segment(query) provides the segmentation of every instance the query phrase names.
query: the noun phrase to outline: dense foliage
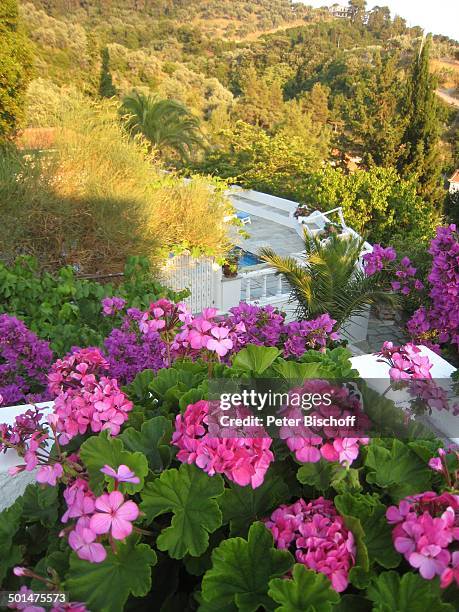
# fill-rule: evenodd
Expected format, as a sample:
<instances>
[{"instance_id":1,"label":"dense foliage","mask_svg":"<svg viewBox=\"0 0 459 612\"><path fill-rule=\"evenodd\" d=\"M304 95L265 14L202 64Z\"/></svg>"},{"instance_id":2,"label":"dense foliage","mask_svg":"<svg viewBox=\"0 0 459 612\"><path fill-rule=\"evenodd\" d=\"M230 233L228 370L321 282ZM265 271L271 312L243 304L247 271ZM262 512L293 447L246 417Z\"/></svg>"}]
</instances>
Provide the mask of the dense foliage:
<instances>
[{"instance_id":1,"label":"dense foliage","mask_svg":"<svg viewBox=\"0 0 459 612\"><path fill-rule=\"evenodd\" d=\"M173 147L159 146L159 154L170 165L229 178L245 186L307 203L313 208L327 209L343 197L348 222L372 241L389 241L391 233L427 243L439 222L445 195L441 175L455 169L457 130L454 107L449 110L435 96L437 84L432 58L452 58L458 45L439 35L423 44L420 28L408 28L401 17L392 18L387 7L377 7L365 16L364 2L355 7L353 19L333 19L326 11L283 0L277 2L193 3L194 21L189 23L187 10L182 2L103 3L75 2L73 18L68 15L66 3L36 0L22 6L22 16L34 46L39 77L31 84L28 100L31 126L42 116L42 108L71 95L73 86L94 98L99 96L101 78L111 80L120 100L132 94L155 98L157 105L179 104L181 121L164 120L160 130L156 119L150 128L137 126L153 142L161 142L161 132L172 133ZM196 143L198 121L207 146L188 146ZM190 124L188 134L180 130L183 119Z\"/></svg>"},{"instance_id":2,"label":"dense foliage","mask_svg":"<svg viewBox=\"0 0 459 612\"><path fill-rule=\"evenodd\" d=\"M15 133L23 120L24 116L25 93L32 74L32 61L29 43L19 22L18 7L17 0L3 0L0 9L0 37L1 41L0 58L0 142Z\"/></svg>"}]
</instances>

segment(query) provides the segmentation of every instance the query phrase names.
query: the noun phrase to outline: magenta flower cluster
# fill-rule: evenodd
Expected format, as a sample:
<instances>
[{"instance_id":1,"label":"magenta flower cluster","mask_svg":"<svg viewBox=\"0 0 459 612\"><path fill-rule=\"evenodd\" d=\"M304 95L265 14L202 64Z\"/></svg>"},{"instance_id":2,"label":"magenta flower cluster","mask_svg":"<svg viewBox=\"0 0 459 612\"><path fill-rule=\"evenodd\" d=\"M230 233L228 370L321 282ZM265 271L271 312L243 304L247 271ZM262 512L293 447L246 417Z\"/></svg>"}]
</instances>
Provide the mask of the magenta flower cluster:
<instances>
[{"instance_id":1,"label":"magenta flower cluster","mask_svg":"<svg viewBox=\"0 0 459 612\"><path fill-rule=\"evenodd\" d=\"M367 276L371 276L384 270L388 265L396 259L396 251L391 247L384 248L379 244L374 244L372 252L366 253L363 257L364 271Z\"/></svg>"},{"instance_id":2,"label":"magenta flower cluster","mask_svg":"<svg viewBox=\"0 0 459 612\"><path fill-rule=\"evenodd\" d=\"M402 346L397 347L391 342L385 341L381 350L378 354L381 358L379 361L385 362L390 366L389 373L390 378L395 381L417 379L431 379L431 372L432 364L427 356L422 356L421 349L412 343L408 343Z\"/></svg>"},{"instance_id":3,"label":"magenta flower cluster","mask_svg":"<svg viewBox=\"0 0 459 612\"><path fill-rule=\"evenodd\" d=\"M353 535L345 526L343 519L337 512L333 502L322 497L308 502L301 498L292 505L282 505L272 513L271 517L265 521L266 526L270 529L273 535L275 545L281 549L290 549L295 555L297 562L304 564L307 568L324 574L331 582L333 588L338 592L344 591L348 587L350 569L354 566L356 557L356 547Z\"/></svg>"},{"instance_id":4,"label":"magenta flower cluster","mask_svg":"<svg viewBox=\"0 0 459 612\"><path fill-rule=\"evenodd\" d=\"M76 350L68 357L59 360L53 365L49 378L49 387L52 392L57 395L54 405L54 413L57 418L56 429L61 434L60 443L65 444L79 434L84 434L89 430L95 433L108 429L112 435L117 435L123 423L127 421L129 412L133 409L133 405L119 388L116 379L110 378L104 375L109 366L107 362L99 350L94 348Z\"/></svg>"},{"instance_id":5,"label":"magenta flower cluster","mask_svg":"<svg viewBox=\"0 0 459 612\"><path fill-rule=\"evenodd\" d=\"M241 486L251 485L255 489L262 484L269 466L274 460L274 456L270 449L272 442L270 437L245 437L242 431L239 437L221 437L209 430L212 423L212 417L209 413L209 402L202 400L187 407L183 415L177 415L175 423L175 431L172 437L172 443L179 448L177 459L183 463L194 464L211 476L217 474L223 474L230 480Z\"/></svg>"},{"instance_id":6,"label":"magenta flower cluster","mask_svg":"<svg viewBox=\"0 0 459 612\"><path fill-rule=\"evenodd\" d=\"M114 328L104 344L111 375L123 384L131 382L137 374L145 369L157 370L171 365L173 361L183 358L228 361L229 357L249 344L280 347L285 357L300 357L309 349L323 350L329 343L339 340L339 335L333 330L336 323L327 313L311 321L285 323L285 316L271 306L259 307L243 303L231 309L229 315L218 315L215 308L206 308L200 315L192 315L183 303L175 304L164 298L151 304L146 313L132 308L127 310L120 328ZM106 315L119 315L124 304L121 300L114 308L113 302L118 298L106 298L103 302Z\"/></svg>"},{"instance_id":7,"label":"magenta flower cluster","mask_svg":"<svg viewBox=\"0 0 459 612\"><path fill-rule=\"evenodd\" d=\"M16 318L3 313L0 317L0 405L12 405L31 401L35 402L46 401L49 397L46 388L47 381L46 376L53 360L53 355L48 343L40 339L26 327L24 323Z\"/></svg>"},{"instance_id":8,"label":"magenta flower cluster","mask_svg":"<svg viewBox=\"0 0 459 612\"><path fill-rule=\"evenodd\" d=\"M325 398L330 397L330 402L323 399L315 405L313 410L308 411L308 415L312 418L323 419L331 417L338 419L344 419L349 416L355 416L355 423L353 427L337 426L307 426L300 424L292 427L287 425L280 428L279 436L285 440L288 447L294 453L297 460L302 463L316 463L322 458L331 462L337 461L348 466L359 456L359 446L368 444L369 440L363 433L369 429L370 422L363 410L362 405L357 396L351 394L348 388L340 384L335 384L322 380L312 380L306 382L300 389L296 388L290 391L290 398L310 396ZM282 415L297 423L303 423L304 411L299 407L291 403L282 410ZM356 432L361 433L361 437L356 437Z\"/></svg>"},{"instance_id":9,"label":"magenta flower cluster","mask_svg":"<svg viewBox=\"0 0 459 612\"><path fill-rule=\"evenodd\" d=\"M459 539L459 496L448 493L425 492L402 500L398 506L392 506L387 509L386 515L388 522L394 526L392 536L395 549L404 556L410 565L418 570L424 579L430 580L437 576L441 578L441 585L444 589L454 581L459 587L459 554L457 550Z\"/></svg>"},{"instance_id":10,"label":"magenta flower cluster","mask_svg":"<svg viewBox=\"0 0 459 612\"><path fill-rule=\"evenodd\" d=\"M415 277L417 270L412 264L408 257L403 257L400 262L399 267L395 272L396 280L391 282L391 286L394 291L400 292L404 295L409 295L414 291L420 291L424 289L423 283Z\"/></svg>"},{"instance_id":11,"label":"magenta flower cluster","mask_svg":"<svg viewBox=\"0 0 459 612\"><path fill-rule=\"evenodd\" d=\"M429 252L433 258L432 268L428 278L431 288L429 294L431 302L428 308L422 307L416 311L408 324L408 329L412 336L421 340L434 336L440 344L449 342L459 347L459 236L456 226L453 224L449 226L437 228L436 238L431 241Z\"/></svg>"}]
</instances>

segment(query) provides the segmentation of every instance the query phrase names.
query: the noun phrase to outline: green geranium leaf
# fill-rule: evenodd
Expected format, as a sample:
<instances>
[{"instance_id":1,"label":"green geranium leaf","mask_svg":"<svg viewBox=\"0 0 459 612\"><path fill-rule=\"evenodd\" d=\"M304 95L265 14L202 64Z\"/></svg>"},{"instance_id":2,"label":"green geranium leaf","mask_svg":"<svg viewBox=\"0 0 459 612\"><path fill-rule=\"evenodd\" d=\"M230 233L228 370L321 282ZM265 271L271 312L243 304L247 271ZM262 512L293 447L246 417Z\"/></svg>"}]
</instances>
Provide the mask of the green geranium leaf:
<instances>
[{"instance_id":1,"label":"green geranium leaf","mask_svg":"<svg viewBox=\"0 0 459 612\"><path fill-rule=\"evenodd\" d=\"M110 436L109 432L106 430L101 432L98 436L92 436L82 444L80 451L80 456L88 471L90 487L96 495L100 495L103 491L105 486L111 491L114 487L114 479L103 474L100 470L107 464L116 471L121 464L127 465L135 474L140 480L140 484L128 483L120 483L119 488L121 492L131 494L135 493L143 489L145 476L148 474L148 464L146 456L140 452L130 452L125 450L123 442L119 437L114 438Z\"/></svg>"},{"instance_id":2,"label":"green geranium leaf","mask_svg":"<svg viewBox=\"0 0 459 612\"><path fill-rule=\"evenodd\" d=\"M150 389L150 385L155 378L155 374L153 370L147 369L139 373L131 383L124 388L130 400L136 403L152 403L152 398Z\"/></svg>"},{"instance_id":3,"label":"green geranium leaf","mask_svg":"<svg viewBox=\"0 0 459 612\"><path fill-rule=\"evenodd\" d=\"M116 548L116 554L109 550L106 560L101 563L90 563L80 559L73 552L70 558L70 565L68 574L64 584L65 590L69 592L73 601L84 601L88 609L100 612L122 612L129 596L143 597L151 590L151 566L156 564L156 553L146 544L136 544L134 538L124 543L119 543Z\"/></svg>"},{"instance_id":4,"label":"green geranium leaf","mask_svg":"<svg viewBox=\"0 0 459 612\"><path fill-rule=\"evenodd\" d=\"M438 580L424 580L419 574L405 573L402 577L394 571L384 572L374 579L367 591L367 596L373 603L373 609L377 612L417 612L453 612L454 608L450 604L442 603L440 597L440 591Z\"/></svg>"},{"instance_id":5,"label":"green geranium leaf","mask_svg":"<svg viewBox=\"0 0 459 612\"><path fill-rule=\"evenodd\" d=\"M284 380L298 381L298 382L313 378L325 377L329 372L323 364L319 362L309 363L301 363L280 359L273 367L276 373L280 375Z\"/></svg>"},{"instance_id":6,"label":"green geranium leaf","mask_svg":"<svg viewBox=\"0 0 459 612\"><path fill-rule=\"evenodd\" d=\"M197 388L191 389L182 395L179 400L179 407L181 412L183 413L189 405L193 404L201 400L206 399L207 395L204 385L201 385Z\"/></svg>"},{"instance_id":7,"label":"green geranium leaf","mask_svg":"<svg viewBox=\"0 0 459 612\"><path fill-rule=\"evenodd\" d=\"M309 570L302 564L295 564L292 573L292 579L276 578L270 581L268 595L281 606L276 608L276 612L295 612L311 610L315 612L330 612L333 604L339 603L340 598L337 592L333 590L329 579L322 574Z\"/></svg>"},{"instance_id":8,"label":"green geranium leaf","mask_svg":"<svg viewBox=\"0 0 459 612\"><path fill-rule=\"evenodd\" d=\"M261 522L256 522L249 529L248 540L238 537L225 540L212 552L212 568L206 572L202 582L202 603L199 609L203 612L209 612L213 610L241 610L245 612L254 612L260 608L271 611L274 607L273 601L268 597L269 581L273 578L282 577L292 566L294 561L292 555L287 551L279 550L273 547L273 539L269 530Z\"/></svg>"},{"instance_id":9,"label":"green geranium leaf","mask_svg":"<svg viewBox=\"0 0 459 612\"><path fill-rule=\"evenodd\" d=\"M169 465L171 460L171 448L169 444L172 430L172 426L169 420L162 416L158 416L143 423L140 432L131 427L123 431L119 437L123 442L126 449L130 451L143 453L147 458L149 466L152 471L159 472Z\"/></svg>"},{"instance_id":10,"label":"green geranium leaf","mask_svg":"<svg viewBox=\"0 0 459 612\"><path fill-rule=\"evenodd\" d=\"M27 486L23 496L23 520L28 523L32 523L39 522L48 527L54 526L57 520L58 502L58 487L54 487L46 485L41 486L33 483Z\"/></svg>"},{"instance_id":11,"label":"green geranium leaf","mask_svg":"<svg viewBox=\"0 0 459 612\"><path fill-rule=\"evenodd\" d=\"M432 477L432 472L418 455L405 444L399 440L393 438L388 449L377 441L373 441L368 448L365 463L368 472L366 478L368 483L376 485L387 491L395 502L409 495L422 491L429 490Z\"/></svg>"},{"instance_id":12,"label":"green geranium leaf","mask_svg":"<svg viewBox=\"0 0 459 612\"><path fill-rule=\"evenodd\" d=\"M370 561L375 561L385 568L389 569L397 567L401 561L401 557L394 548L392 542L392 530L386 519L386 507L375 496L346 493L335 497L334 502L339 512L345 517L353 517L358 519L363 529L363 540L368 552Z\"/></svg>"},{"instance_id":13,"label":"green geranium leaf","mask_svg":"<svg viewBox=\"0 0 459 612\"><path fill-rule=\"evenodd\" d=\"M338 493L342 493L350 491L357 492L362 489L360 482L360 470L346 467L338 463L333 464L331 473L332 475L330 484Z\"/></svg>"},{"instance_id":14,"label":"green geranium leaf","mask_svg":"<svg viewBox=\"0 0 459 612\"><path fill-rule=\"evenodd\" d=\"M20 526L23 506L23 498L19 498L14 504L0 513L0 583L1 585L10 568L20 563L22 559L22 548L14 544L13 540Z\"/></svg>"},{"instance_id":15,"label":"green geranium leaf","mask_svg":"<svg viewBox=\"0 0 459 612\"><path fill-rule=\"evenodd\" d=\"M237 535L246 536L249 528L252 523L267 516L284 500L289 497L289 488L282 476L273 474L269 472L261 486L255 489L248 487L241 487L235 484L231 484L230 488L226 489L219 501L221 509L223 513L223 524L230 523L230 531L231 535Z\"/></svg>"},{"instance_id":16,"label":"green geranium leaf","mask_svg":"<svg viewBox=\"0 0 459 612\"><path fill-rule=\"evenodd\" d=\"M301 466L297 473L297 477L300 483L312 486L321 491L325 491L330 488L333 471L333 464L320 458L320 461L316 463L307 463Z\"/></svg>"},{"instance_id":17,"label":"green geranium leaf","mask_svg":"<svg viewBox=\"0 0 459 612\"><path fill-rule=\"evenodd\" d=\"M218 475L210 477L201 470L192 465L182 464L179 469L170 469L162 473L160 478L148 483L142 494L142 501L141 508L150 523L157 516L170 512L174 515L170 526L162 531L157 540L157 547L163 551L167 551L172 558L181 559L187 554L197 557L203 554L209 545L209 534L217 530L222 525L222 515L216 499L223 494L224 484L223 479Z\"/></svg>"},{"instance_id":18,"label":"green geranium leaf","mask_svg":"<svg viewBox=\"0 0 459 612\"><path fill-rule=\"evenodd\" d=\"M274 347L265 347L253 345L247 345L246 347L237 353L233 360L233 366L234 368L259 375L266 371L280 354L280 351Z\"/></svg>"}]
</instances>

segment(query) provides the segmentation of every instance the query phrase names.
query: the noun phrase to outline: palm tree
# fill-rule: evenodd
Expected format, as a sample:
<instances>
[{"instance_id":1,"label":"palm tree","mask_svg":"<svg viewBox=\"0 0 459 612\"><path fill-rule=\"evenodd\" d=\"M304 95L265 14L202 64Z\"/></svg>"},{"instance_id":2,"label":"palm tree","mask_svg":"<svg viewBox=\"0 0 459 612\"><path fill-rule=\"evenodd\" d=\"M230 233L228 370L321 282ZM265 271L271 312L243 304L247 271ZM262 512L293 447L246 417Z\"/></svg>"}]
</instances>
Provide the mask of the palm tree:
<instances>
[{"instance_id":1,"label":"palm tree","mask_svg":"<svg viewBox=\"0 0 459 612\"><path fill-rule=\"evenodd\" d=\"M264 248L260 252L262 258L284 276L291 288L291 300L298 302L297 319L311 319L328 312L337 322L337 328L345 326L351 317L363 314L369 305L385 303L393 305L397 302L393 296L382 289L385 279L381 273L368 277L358 264L364 241L350 236L344 237L333 235L325 242L317 237L311 238L304 232L305 251L303 265L291 257L281 257L269 248Z\"/></svg>"},{"instance_id":2,"label":"palm tree","mask_svg":"<svg viewBox=\"0 0 459 612\"><path fill-rule=\"evenodd\" d=\"M157 149L169 148L175 151L182 160L187 160L195 147L203 147L203 142L199 119L192 114L184 105L177 101L148 96L138 92L133 92L125 97L120 108L120 114L125 119L127 128L133 135L141 134Z\"/></svg>"}]
</instances>

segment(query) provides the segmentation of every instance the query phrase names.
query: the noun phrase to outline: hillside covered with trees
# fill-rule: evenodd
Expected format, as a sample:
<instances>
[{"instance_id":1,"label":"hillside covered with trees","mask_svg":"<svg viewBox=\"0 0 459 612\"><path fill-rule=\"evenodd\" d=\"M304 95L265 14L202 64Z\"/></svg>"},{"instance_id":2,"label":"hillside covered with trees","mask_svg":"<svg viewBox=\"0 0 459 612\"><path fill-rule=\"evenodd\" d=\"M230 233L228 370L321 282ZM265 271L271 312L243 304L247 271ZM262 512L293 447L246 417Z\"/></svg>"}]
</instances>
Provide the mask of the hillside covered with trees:
<instances>
[{"instance_id":1,"label":"hillside covered with trees","mask_svg":"<svg viewBox=\"0 0 459 612\"><path fill-rule=\"evenodd\" d=\"M149 153L158 163L183 173L211 175L297 201L315 210L342 205L349 223L371 240L426 244L447 210L453 218L458 207L447 198L446 179L459 164L458 111L436 96L436 89L446 83L453 95L457 84L458 43L441 36L424 38L421 28L411 27L383 6L366 13L364 0L351 0L354 11L349 19L334 19L326 9L316 9L289 0L205 1L159 0L7 0L11 6L19 4L16 28L27 42L16 99L3 134L12 137L22 128L54 127L63 107L70 108L75 101L101 105L114 120L121 121L131 136L144 139Z\"/></svg>"}]
</instances>

